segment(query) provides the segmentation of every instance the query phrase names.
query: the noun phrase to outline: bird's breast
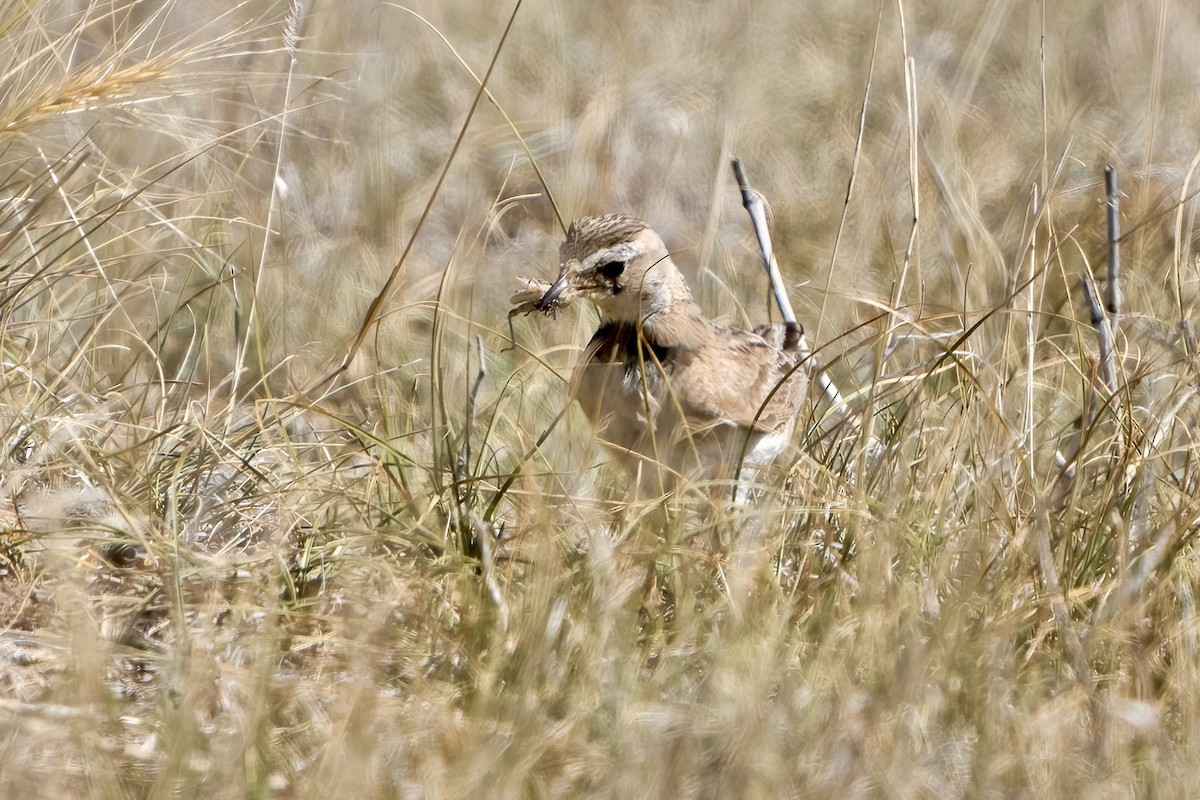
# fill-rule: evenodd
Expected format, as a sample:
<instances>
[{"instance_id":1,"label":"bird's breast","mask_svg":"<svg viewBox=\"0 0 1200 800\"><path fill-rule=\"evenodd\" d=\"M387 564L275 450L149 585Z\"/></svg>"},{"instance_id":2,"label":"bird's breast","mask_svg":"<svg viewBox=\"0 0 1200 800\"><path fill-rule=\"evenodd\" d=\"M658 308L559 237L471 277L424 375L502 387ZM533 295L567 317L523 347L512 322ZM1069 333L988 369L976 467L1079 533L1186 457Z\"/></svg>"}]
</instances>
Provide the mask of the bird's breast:
<instances>
[{"instance_id":1,"label":"bird's breast","mask_svg":"<svg viewBox=\"0 0 1200 800\"><path fill-rule=\"evenodd\" d=\"M610 441L632 445L636 440L655 429L671 375L675 371L676 355L673 348L657 346L640 336L636 326L611 323L601 327L592 338L573 376L572 392L595 427Z\"/></svg>"}]
</instances>

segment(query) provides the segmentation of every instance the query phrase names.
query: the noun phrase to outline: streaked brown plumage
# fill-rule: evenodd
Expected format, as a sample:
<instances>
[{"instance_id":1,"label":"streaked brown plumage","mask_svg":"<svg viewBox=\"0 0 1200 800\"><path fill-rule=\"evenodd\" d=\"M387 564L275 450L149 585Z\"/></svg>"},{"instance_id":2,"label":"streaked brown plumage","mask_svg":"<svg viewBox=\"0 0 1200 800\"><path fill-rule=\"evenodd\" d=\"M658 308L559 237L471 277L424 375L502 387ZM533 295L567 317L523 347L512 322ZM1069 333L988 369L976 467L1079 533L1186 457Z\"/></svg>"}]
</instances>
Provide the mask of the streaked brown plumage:
<instances>
[{"instance_id":1,"label":"streaked brown plumage","mask_svg":"<svg viewBox=\"0 0 1200 800\"><path fill-rule=\"evenodd\" d=\"M574 373L571 390L594 426L598 438L615 450L635 473L649 459L677 472L699 470L708 475L725 474L732 463L765 466L786 446L808 387L800 349L801 326L794 324L761 325L750 332L716 323L706 318L658 235L642 221L621 214L580 219L571 226L560 252L560 276L535 302L528 292L514 296L514 300L526 299L513 312L538 310L549 315L580 298L587 298L599 308L602 320Z\"/></svg>"}]
</instances>

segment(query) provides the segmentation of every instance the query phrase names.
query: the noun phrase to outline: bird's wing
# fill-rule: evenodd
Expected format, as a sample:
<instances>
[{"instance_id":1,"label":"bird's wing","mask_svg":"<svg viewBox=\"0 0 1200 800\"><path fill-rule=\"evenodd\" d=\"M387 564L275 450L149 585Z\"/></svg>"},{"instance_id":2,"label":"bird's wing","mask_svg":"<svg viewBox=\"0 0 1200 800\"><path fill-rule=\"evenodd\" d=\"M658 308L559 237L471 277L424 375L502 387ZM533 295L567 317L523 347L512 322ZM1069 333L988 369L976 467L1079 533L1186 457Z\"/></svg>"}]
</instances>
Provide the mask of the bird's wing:
<instances>
[{"instance_id":1,"label":"bird's wing","mask_svg":"<svg viewBox=\"0 0 1200 800\"><path fill-rule=\"evenodd\" d=\"M730 424L759 431L774 431L786 424L797 412L806 395L807 378L799 364L798 328L793 325L762 326L753 332L720 326L711 344L694 351L686 363L681 363L672 383L681 406L693 426L702 427Z\"/></svg>"}]
</instances>

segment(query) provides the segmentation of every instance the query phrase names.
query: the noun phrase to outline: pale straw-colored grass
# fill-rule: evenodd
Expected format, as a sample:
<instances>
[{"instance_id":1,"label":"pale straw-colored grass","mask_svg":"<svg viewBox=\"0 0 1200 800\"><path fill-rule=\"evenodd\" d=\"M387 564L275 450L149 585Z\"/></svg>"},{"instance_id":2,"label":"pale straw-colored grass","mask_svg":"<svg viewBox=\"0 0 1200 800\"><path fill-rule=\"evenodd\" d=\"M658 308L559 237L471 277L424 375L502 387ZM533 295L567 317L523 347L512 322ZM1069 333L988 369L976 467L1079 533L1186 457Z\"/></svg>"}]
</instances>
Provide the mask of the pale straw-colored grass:
<instances>
[{"instance_id":1,"label":"pale straw-colored grass","mask_svg":"<svg viewBox=\"0 0 1200 800\"><path fill-rule=\"evenodd\" d=\"M1188 797L1200 782L1195 533L1197 526L1194 207L1200 19L1177 3L765 3L523 4L496 56L512 8L479 3L106 3L10 3L0 14L0 748L0 795L72 797ZM739 325L765 321L770 298L727 160L740 154L769 207L777 254L806 335L864 422L857 434L819 403L754 504L730 510L728 486L689 485L660 501L630 500L630 480L597 449L581 413L565 404L568 372L596 322L593 311L517 319L511 344L505 312L518 275L552 278L563 216L622 210L647 218L664 236L709 314ZM1104 164L1121 176L1125 307L1115 327L1115 392L1099 378L1097 338L1079 288L1088 269L1104 288ZM496 58L486 95L476 83Z\"/></svg>"}]
</instances>

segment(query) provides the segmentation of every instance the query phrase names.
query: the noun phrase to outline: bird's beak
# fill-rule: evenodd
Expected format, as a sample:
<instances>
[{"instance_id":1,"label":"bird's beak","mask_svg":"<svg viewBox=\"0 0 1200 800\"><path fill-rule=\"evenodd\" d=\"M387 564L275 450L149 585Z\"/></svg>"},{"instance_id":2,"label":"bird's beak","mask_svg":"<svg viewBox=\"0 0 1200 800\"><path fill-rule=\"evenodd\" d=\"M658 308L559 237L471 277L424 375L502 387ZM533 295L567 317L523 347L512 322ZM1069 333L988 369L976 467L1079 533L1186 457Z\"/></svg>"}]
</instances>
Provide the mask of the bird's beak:
<instances>
[{"instance_id":1,"label":"bird's beak","mask_svg":"<svg viewBox=\"0 0 1200 800\"><path fill-rule=\"evenodd\" d=\"M569 285L568 276L565 272L542 296L535 304L537 310L544 313L548 313L554 310L559 304L559 299L568 288Z\"/></svg>"}]
</instances>

